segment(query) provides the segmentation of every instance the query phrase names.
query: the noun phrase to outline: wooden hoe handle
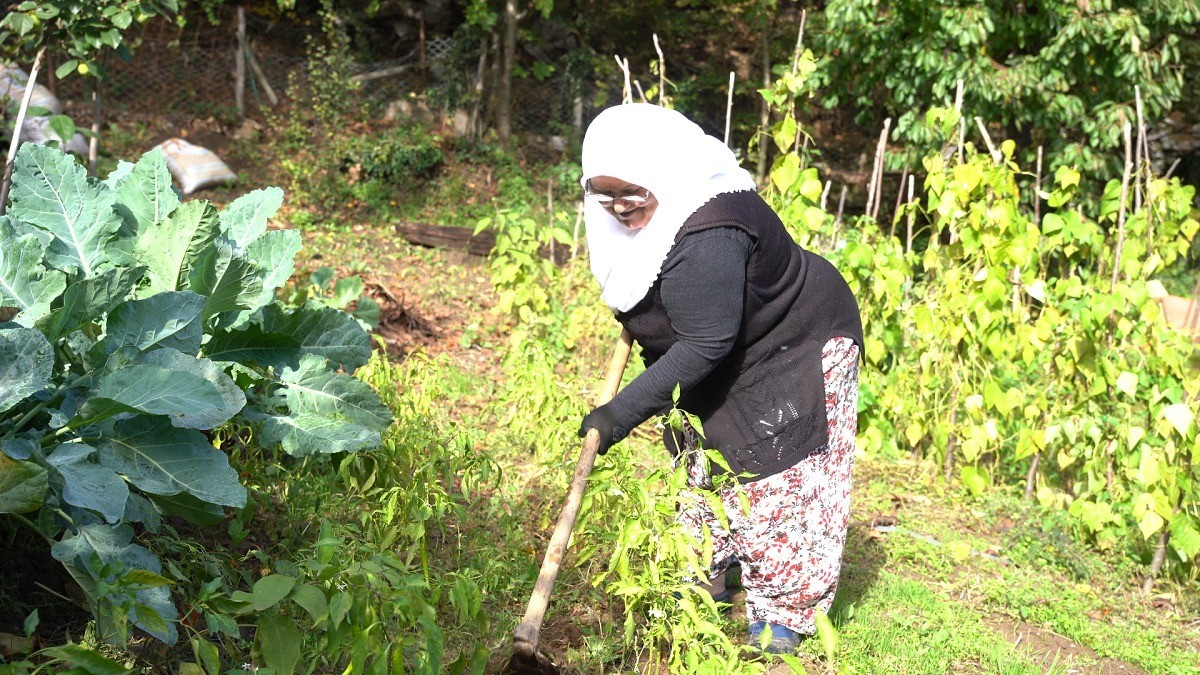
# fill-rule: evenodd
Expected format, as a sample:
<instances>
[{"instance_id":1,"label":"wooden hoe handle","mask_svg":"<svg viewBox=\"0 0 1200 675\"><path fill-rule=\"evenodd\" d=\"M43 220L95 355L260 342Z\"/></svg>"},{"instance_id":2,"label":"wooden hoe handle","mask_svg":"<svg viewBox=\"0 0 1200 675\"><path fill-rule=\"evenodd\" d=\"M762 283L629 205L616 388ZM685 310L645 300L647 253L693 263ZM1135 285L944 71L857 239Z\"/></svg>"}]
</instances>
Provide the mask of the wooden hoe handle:
<instances>
[{"instance_id":1,"label":"wooden hoe handle","mask_svg":"<svg viewBox=\"0 0 1200 675\"><path fill-rule=\"evenodd\" d=\"M586 483L595 463L599 447L599 432L593 428L586 435L565 502L555 527L524 617L514 632L513 651L533 657L537 652L541 626L548 606L550 596L574 525L580 509ZM632 337L627 331L623 330L609 363L606 380L598 404L604 404L612 399L619 387L631 349Z\"/></svg>"}]
</instances>

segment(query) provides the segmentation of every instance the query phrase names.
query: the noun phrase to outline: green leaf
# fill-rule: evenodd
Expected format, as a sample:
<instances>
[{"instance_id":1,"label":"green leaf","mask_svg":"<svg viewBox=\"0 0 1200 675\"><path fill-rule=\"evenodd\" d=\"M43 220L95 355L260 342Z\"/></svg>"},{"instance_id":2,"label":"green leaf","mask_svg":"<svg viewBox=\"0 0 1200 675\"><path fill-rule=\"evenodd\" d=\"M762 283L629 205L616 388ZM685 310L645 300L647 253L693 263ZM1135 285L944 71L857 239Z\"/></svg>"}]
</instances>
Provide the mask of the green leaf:
<instances>
[{"instance_id":1,"label":"green leaf","mask_svg":"<svg viewBox=\"0 0 1200 675\"><path fill-rule=\"evenodd\" d=\"M326 369L322 360L312 356L305 356L299 369L285 371L281 379L289 409L297 413L310 413L345 419L377 432L381 432L389 426L393 418L392 414L369 385L343 373L332 372Z\"/></svg>"},{"instance_id":2,"label":"green leaf","mask_svg":"<svg viewBox=\"0 0 1200 675\"><path fill-rule=\"evenodd\" d=\"M149 284L140 291L143 298L165 291L176 291L185 287L190 270L201 253L212 244L218 235L220 222L215 208L207 202L196 200L181 204L164 220L144 226L139 230L135 241L133 255L141 263L147 266Z\"/></svg>"},{"instance_id":3,"label":"green leaf","mask_svg":"<svg viewBox=\"0 0 1200 675\"><path fill-rule=\"evenodd\" d=\"M58 79L62 79L74 72L78 65L78 60L74 59L69 59L58 66L55 71L55 75Z\"/></svg>"},{"instance_id":4,"label":"green leaf","mask_svg":"<svg viewBox=\"0 0 1200 675\"><path fill-rule=\"evenodd\" d=\"M262 612L274 606L291 592L296 582L295 578L283 575L273 574L262 578L255 582L252 591L253 604L256 611Z\"/></svg>"},{"instance_id":5,"label":"green leaf","mask_svg":"<svg viewBox=\"0 0 1200 675\"><path fill-rule=\"evenodd\" d=\"M206 437L198 431L173 427L163 418L140 417L116 423L112 434L97 442L100 453L100 463L123 475L134 485L145 492L157 495L174 495L184 491L207 503L240 508L245 505L246 490L238 481L237 472L230 467L227 455L212 446Z\"/></svg>"},{"instance_id":6,"label":"green leaf","mask_svg":"<svg viewBox=\"0 0 1200 675\"><path fill-rule=\"evenodd\" d=\"M130 171L115 183L116 198L114 208L125 222L123 230L128 236L133 237L157 223L164 221L181 203L173 187L172 177L167 166L165 155L160 148L156 147L143 155L136 164L130 166Z\"/></svg>"},{"instance_id":7,"label":"green leaf","mask_svg":"<svg viewBox=\"0 0 1200 675\"><path fill-rule=\"evenodd\" d=\"M162 570L161 563L150 551L139 545L132 543L133 531L128 524L112 525L85 525L52 546L51 552L55 559L74 566L94 581L88 562L94 554L105 564L118 563L127 570L140 569L160 574ZM178 636L173 622L178 618L178 613L166 586L135 590L132 595L138 602L158 615L158 622L140 620L131 609L128 616L137 625L168 644L174 644ZM98 602L99 598L91 597L93 607Z\"/></svg>"},{"instance_id":8,"label":"green leaf","mask_svg":"<svg viewBox=\"0 0 1200 675\"><path fill-rule=\"evenodd\" d=\"M115 307L109 315L106 328L107 334L103 342L105 354L111 354L123 347L130 346L142 351L165 347L173 348L183 353L194 355L199 351L203 337L202 312L207 298L189 291L159 293L144 299L127 301Z\"/></svg>"},{"instance_id":9,"label":"green leaf","mask_svg":"<svg viewBox=\"0 0 1200 675\"><path fill-rule=\"evenodd\" d=\"M88 675L124 675L130 671L119 663L89 648L79 644L65 644L44 650L44 654L64 661L73 668Z\"/></svg>"},{"instance_id":10,"label":"green leaf","mask_svg":"<svg viewBox=\"0 0 1200 675\"><path fill-rule=\"evenodd\" d=\"M39 331L28 328L0 328L0 414L38 391L50 387L55 359L53 347Z\"/></svg>"},{"instance_id":11,"label":"green leaf","mask_svg":"<svg viewBox=\"0 0 1200 675\"><path fill-rule=\"evenodd\" d=\"M12 460L6 455L0 454L0 513L25 513L35 511L41 507L49 487L47 470L35 463Z\"/></svg>"},{"instance_id":12,"label":"green leaf","mask_svg":"<svg viewBox=\"0 0 1200 675\"><path fill-rule=\"evenodd\" d=\"M814 624L828 663L834 663L836 655L838 649L839 637L836 629L825 612L819 606L814 613Z\"/></svg>"},{"instance_id":13,"label":"green leaf","mask_svg":"<svg viewBox=\"0 0 1200 675\"><path fill-rule=\"evenodd\" d=\"M301 657L302 635L292 620L278 615L265 615L259 619L255 638L266 665L274 670L277 675L291 675L296 669Z\"/></svg>"},{"instance_id":14,"label":"green leaf","mask_svg":"<svg viewBox=\"0 0 1200 675\"><path fill-rule=\"evenodd\" d=\"M254 240L247 245L244 252L247 259L257 264L262 274L262 293L252 304L253 308L265 306L274 300L276 290L285 284L294 272L295 258L301 247L302 243L299 233L294 230L277 230L267 232Z\"/></svg>"},{"instance_id":15,"label":"green leaf","mask_svg":"<svg viewBox=\"0 0 1200 675\"><path fill-rule=\"evenodd\" d=\"M362 279L357 276L350 276L338 280L333 288L333 293L332 304L335 308L343 310L351 303L360 297L364 289L364 285Z\"/></svg>"},{"instance_id":16,"label":"green leaf","mask_svg":"<svg viewBox=\"0 0 1200 675\"><path fill-rule=\"evenodd\" d=\"M308 613L315 624L328 614L328 605L324 591L310 584L300 584L293 589L290 595L291 599Z\"/></svg>"},{"instance_id":17,"label":"green leaf","mask_svg":"<svg viewBox=\"0 0 1200 675\"><path fill-rule=\"evenodd\" d=\"M225 400L220 390L205 378L185 371L181 372L151 364L134 364L103 374L92 396L67 426L79 428L121 413L137 412L168 417L175 426L187 428L203 428L204 421L212 417L219 416L225 405Z\"/></svg>"},{"instance_id":18,"label":"green leaf","mask_svg":"<svg viewBox=\"0 0 1200 675\"><path fill-rule=\"evenodd\" d=\"M1161 414L1182 437L1187 438L1191 429L1195 414L1187 404L1181 403L1168 406L1164 408Z\"/></svg>"},{"instance_id":19,"label":"green leaf","mask_svg":"<svg viewBox=\"0 0 1200 675\"><path fill-rule=\"evenodd\" d=\"M276 187L270 187L265 189L256 190L239 197L227 206L219 215L223 234L234 242L238 250L244 250L253 242L257 241L265 232L269 221L282 205L284 194L282 190Z\"/></svg>"},{"instance_id":20,"label":"green leaf","mask_svg":"<svg viewBox=\"0 0 1200 675\"><path fill-rule=\"evenodd\" d=\"M123 519L129 495L128 485L113 471L93 462L90 458L95 451L94 447L81 443L62 444L46 458L47 463L60 473L65 483L62 491L63 501L74 506L95 511L101 514L108 523L115 523Z\"/></svg>"},{"instance_id":21,"label":"green leaf","mask_svg":"<svg viewBox=\"0 0 1200 675\"><path fill-rule=\"evenodd\" d=\"M984 493L990 483L990 478L986 470L979 467L971 466L963 466L960 470L961 478L964 484L974 496L978 496Z\"/></svg>"},{"instance_id":22,"label":"green leaf","mask_svg":"<svg viewBox=\"0 0 1200 675\"><path fill-rule=\"evenodd\" d=\"M49 127L58 138L64 147L68 142L72 140L76 133L76 127L72 119L65 115L51 115L48 120Z\"/></svg>"},{"instance_id":23,"label":"green leaf","mask_svg":"<svg viewBox=\"0 0 1200 675\"><path fill-rule=\"evenodd\" d=\"M69 272L77 271L83 277L93 276L109 263L105 248L121 226L121 220L113 210L115 195L99 182L88 178L86 171L72 156L50 147L27 143L22 145L17 156L12 185L12 204L8 213L14 219L49 232L55 236L46 253L47 260L53 268Z\"/></svg>"},{"instance_id":24,"label":"green leaf","mask_svg":"<svg viewBox=\"0 0 1200 675\"><path fill-rule=\"evenodd\" d=\"M263 293L263 272L257 265L238 254L231 243L219 238L214 244L202 253L189 273L188 290L207 297L202 315L205 322L216 313L256 308Z\"/></svg>"},{"instance_id":25,"label":"green leaf","mask_svg":"<svg viewBox=\"0 0 1200 675\"><path fill-rule=\"evenodd\" d=\"M325 292L329 291L336 275L333 269L327 266L322 266L317 269L310 275L309 280L310 284Z\"/></svg>"},{"instance_id":26,"label":"green leaf","mask_svg":"<svg viewBox=\"0 0 1200 675\"><path fill-rule=\"evenodd\" d=\"M267 415L254 412L247 408L248 420L261 422L260 442L265 448L281 445L288 454L298 456L320 453L354 452L378 447L380 443L380 434L365 427L351 423L342 418L310 413Z\"/></svg>"},{"instance_id":27,"label":"green leaf","mask_svg":"<svg viewBox=\"0 0 1200 675\"><path fill-rule=\"evenodd\" d=\"M172 418L173 426L206 430L212 429L225 423L242 410L246 403L245 392L214 362L208 359L190 356L170 348L163 348L138 356L137 363L160 367L176 373L188 373L205 380L214 386L221 398L221 403L213 407L201 407L197 405L183 417Z\"/></svg>"},{"instance_id":28,"label":"green leaf","mask_svg":"<svg viewBox=\"0 0 1200 675\"><path fill-rule=\"evenodd\" d=\"M96 276L81 280L68 286L63 296L63 305L36 324L50 341L54 341L86 326L97 324L116 306L128 299L134 286L142 276L144 268L117 267L103 272Z\"/></svg>"},{"instance_id":29,"label":"green leaf","mask_svg":"<svg viewBox=\"0 0 1200 675\"><path fill-rule=\"evenodd\" d=\"M203 501L185 492L172 495L147 494L148 499L162 515L180 517L195 525L206 526L213 526L223 521L225 515L224 510L221 506Z\"/></svg>"},{"instance_id":30,"label":"green leaf","mask_svg":"<svg viewBox=\"0 0 1200 675\"><path fill-rule=\"evenodd\" d=\"M1170 522L1170 529L1171 535L1170 544L1180 555L1184 563L1200 555L1200 522L1184 511L1180 511L1173 516Z\"/></svg>"},{"instance_id":31,"label":"green leaf","mask_svg":"<svg viewBox=\"0 0 1200 675\"><path fill-rule=\"evenodd\" d=\"M51 303L62 294L66 286L66 276L60 271L46 269L42 262L47 250L47 244L32 233L19 235L8 216L0 216L0 307L12 307L18 309L17 322L29 326L51 312Z\"/></svg>"},{"instance_id":32,"label":"green leaf","mask_svg":"<svg viewBox=\"0 0 1200 675\"><path fill-rule=\"evenodd\" d=\"M341 311L310 301L292 313L277 303L264 307L254 323L236 330L216 332L205 348L205 355L218 362L234 362L263 367L271 367L279 371L289 368L299 368L302 357L309 355L319 356L350 372L366 363L370 355L370 338L354 318Z\"/></svg>"},{"instance_id":33,"label":"green leaf","mask_svg":"<svg viewBox=\"0 0 1200 675\"><path fill-rule=\"evenodd\" d=\"M1128 371L1122 371L1118 377L1116 384L1117 389L1132 398L1136 397L1138 381L1138 375Z\"/></svg>"}]
</instances>

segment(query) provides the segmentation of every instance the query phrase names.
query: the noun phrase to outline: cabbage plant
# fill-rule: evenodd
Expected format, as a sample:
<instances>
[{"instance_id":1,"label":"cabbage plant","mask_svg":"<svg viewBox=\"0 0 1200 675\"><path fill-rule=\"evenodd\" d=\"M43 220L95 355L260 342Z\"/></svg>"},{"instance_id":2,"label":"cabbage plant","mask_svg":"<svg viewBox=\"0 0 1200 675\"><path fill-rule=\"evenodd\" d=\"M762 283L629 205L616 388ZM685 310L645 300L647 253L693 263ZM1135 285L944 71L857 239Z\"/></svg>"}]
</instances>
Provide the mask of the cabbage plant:
<instances>
[{"instance_id":1,"label":"cabbage plant","mask_svg":"<svg viewBox=\"0 0 1200 675\"><path fill-rule=\"evenodd\" d=\"M290 276L302 241L295 230L268 230L268 221L282 204L283 191L273 187L243 195L222 210L203 200L180 201L160 150L150 151L135 164L124 162L103 181L91 178L72 157L56 149L25 144L16 159L9 209L0 219L0 316L10 319L0 323L0 512L39 531L86 593L105 637L125 640L131 623L169 644L177 640L177 613L157 557L134 540L138 531L156 532L164 514L207 525L220 520L226 507L243 507L247 494L227 456L206 433L235 419L258 427L257 442L295 455L356 451L377 447L393 416L372 389L351 374L370 357L370 338L351 315L312 301L292 309L277 302L274 293Z\"/></svg>"}]
</instances>

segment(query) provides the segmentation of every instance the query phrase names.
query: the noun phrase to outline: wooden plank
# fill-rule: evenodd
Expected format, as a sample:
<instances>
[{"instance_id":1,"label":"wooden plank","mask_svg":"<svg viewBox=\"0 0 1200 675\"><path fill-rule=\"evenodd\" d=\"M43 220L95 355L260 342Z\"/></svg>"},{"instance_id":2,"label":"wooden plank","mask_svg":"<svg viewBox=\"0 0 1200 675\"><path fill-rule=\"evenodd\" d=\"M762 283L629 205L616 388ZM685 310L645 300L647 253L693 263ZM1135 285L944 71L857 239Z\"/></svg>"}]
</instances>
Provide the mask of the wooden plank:
<instances>
[{"instance_id":1,"label":"wooden plank","mask_svg":"<svg viewBox=\"0 0 1200 675\"><path fill-rule=\"evenodd\" d=\"M410 222L399 222L395 227L397 234L412 244L429 247L465 250L472 255L487 256L495 244L495 234L486 230L475 236L470 228L447 226Z\"/></svg>"}]
</instances>

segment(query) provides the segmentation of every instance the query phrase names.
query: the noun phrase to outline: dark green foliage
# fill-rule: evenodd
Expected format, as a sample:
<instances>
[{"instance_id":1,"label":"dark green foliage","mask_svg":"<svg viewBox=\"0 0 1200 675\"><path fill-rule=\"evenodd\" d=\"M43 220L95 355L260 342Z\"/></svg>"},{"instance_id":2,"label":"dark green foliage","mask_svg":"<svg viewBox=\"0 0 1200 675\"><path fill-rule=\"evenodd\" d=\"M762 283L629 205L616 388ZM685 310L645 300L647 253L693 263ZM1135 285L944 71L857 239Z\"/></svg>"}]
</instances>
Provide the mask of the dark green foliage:
<instances>
[{"instance_id":1,"label":"dark green foliage","mask_svg":"<svg viewBox=\"0 0 1200 675\"><path fill-rule=\"evenodd\" d=\"M363 179L384 181L395 186L404 186L414 181L432 178L443 164L444 156L439 144L439 139L418 127L395 127L373 135L352 138L346 141L342 149L342 169L348 171L356 167L360 170Z\"/></svg>"}]
</instances>

